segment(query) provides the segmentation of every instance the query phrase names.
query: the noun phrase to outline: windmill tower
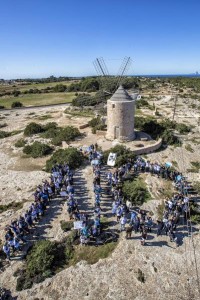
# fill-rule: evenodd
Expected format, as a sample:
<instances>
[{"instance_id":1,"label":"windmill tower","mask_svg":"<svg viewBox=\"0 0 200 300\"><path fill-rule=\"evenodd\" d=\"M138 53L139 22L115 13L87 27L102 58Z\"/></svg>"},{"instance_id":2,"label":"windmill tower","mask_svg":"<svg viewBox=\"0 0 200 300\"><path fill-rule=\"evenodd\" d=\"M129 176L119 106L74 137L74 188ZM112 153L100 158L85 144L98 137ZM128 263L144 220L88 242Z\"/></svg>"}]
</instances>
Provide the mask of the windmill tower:
<instances>
[{"instance_id":1,"label":"windmill tower","mask_svg":"<svg viewBox=\"0 0 200 300\"><path fill-rule=\"evenodd\" d=\"M110 140L128 141L135 139L134 126L135 103L135 102L124 88L120 85L116 92L114 94L107 102L107 131L106 138Z\"/></svg>"},{"instance_id":2,"label":"windmill tower","mask_svg":"<svg viewBox=\"0 0 200 300\"><path fill-rule=\"evenodd\" d=\"M123 61L118 74L116 78L116 85L113 96L107 101L107 132L106 137L108 140L129 141L135 139L134 126L135 105L135 101L122 86L121 84L124 76L130 66L131 62L130 57L126 57ZM103 59L101 58L96 60L94 64L98 74L102 76L107 76L108 74L107 68Z\"/></svg>"}]
</instances>

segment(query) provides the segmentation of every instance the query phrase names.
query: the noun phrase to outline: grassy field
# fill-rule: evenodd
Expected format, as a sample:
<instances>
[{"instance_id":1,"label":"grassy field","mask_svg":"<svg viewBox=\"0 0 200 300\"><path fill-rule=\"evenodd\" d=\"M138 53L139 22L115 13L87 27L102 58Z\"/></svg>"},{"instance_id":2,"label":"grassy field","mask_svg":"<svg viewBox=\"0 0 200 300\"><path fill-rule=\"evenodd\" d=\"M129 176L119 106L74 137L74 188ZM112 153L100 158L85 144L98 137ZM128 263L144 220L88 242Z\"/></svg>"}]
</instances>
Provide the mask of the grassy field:
<instances>
[{"instance_id":1,"label":"grassy field","mask_svg":"<svg viewBox=\"0 0 200 300\"><path fill-rule=\"evenodd\" d=\"M31 94L21 95L18 97L12 97L4 98L0 98L0 105L6 106L4 107L6 108L11 108L11 104L16 101L20 101L23 105L24 106L34 106L47 105L63 103L67 103L72 101L75 96L75 93L71 92L72 93L49 93L35 94Z\"/></svg>"},{"instance_id":2,"label":"grassy field","mask_svg":"<svg viewBox=\"0 0 200 300\"><path fill-rule=\"evenodd\" d=\"M26 90L33 89L43 89L49 87L53 87L59 84L68 85L69 85L74 82L78 82L80 80L75 81L75 80L71 81L63 81L59 82L45 83L36 83L24 84L16 84L18 83L12 84L8 84L6 85L0 84L0 93L3 92L13 92L14 90L18 90L22 92Z\"/></svg>"}]
</instances>

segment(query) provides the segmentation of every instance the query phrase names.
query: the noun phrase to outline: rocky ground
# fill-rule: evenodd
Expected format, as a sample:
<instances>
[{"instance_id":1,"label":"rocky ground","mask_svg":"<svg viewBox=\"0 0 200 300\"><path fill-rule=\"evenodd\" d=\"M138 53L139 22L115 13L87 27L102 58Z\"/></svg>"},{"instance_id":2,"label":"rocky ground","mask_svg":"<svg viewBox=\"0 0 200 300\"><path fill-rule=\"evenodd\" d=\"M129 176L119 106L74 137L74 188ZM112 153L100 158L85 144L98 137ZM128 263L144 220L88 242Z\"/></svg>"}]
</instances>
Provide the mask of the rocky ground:
<instances>
[{"instance_id":1,"label":"rocky ground","mask_svg":"<svg viewBox=\"0 0 200 300\"><path fill-rule=\"evenodd\" d=\"M155 228L149 236L147 245L142 248L138 235L133 235L133 239L127 240L122 232L117 247L109 258L101 260L92 266L83 261L60 272L53 277L39 284L35 284L31 289L20 292L15 292L16 279L13 275L14 271L23 265L20 260L12 260L0 273L0 284L9 289L17 299L65 299L69 300L84 299L143 300L147 299L152 300L200 299L200 291L198 283L198 269L200 265L200 240L198 230L193 233L192 238L187 236L187 228L180 226L178 234L181 240L181 246L176 248L175 244L169 242L169 238L164 236L160 237L155 237ZM19 202L23 201L23 208L17 211L8 210L0 215L0 238L3 238L3 227L27 208L32 200L32 194L35 188L43 179L48 178L48 174L42 170L47 158L33 159L24 157L22 150L14 147L14 143L23 136L23 132L0 141L0 164L1 170L0 193L0 205L9 203L13 201ZM85 124L88 119L83 117L73 117L64 115L65 106L61 105L55 108L43 108L35 110L14 111L1 113L1 122L9 125L1 130L23 130L30 121L34 121L44 124L48 122L56 121L59 125L72 125L77 126ZM182 148L169 147L165 150L147 155L150 160L162 162L174 161L182 172L191 168L191 161L199 161L199 128L195 127L191 135L187 136ZM66 208L59 199L54 199L49 211L33 234L33 239L47 238L54 240L62 240L64 234L60 227L60 220L67 220ZM91 210L93 206L92 171L90 165L76 172L75 183L79 191L81 182L84 192L78 195L82 210ZM156 207L164 197L163 193L158 191L169 188L165 183L149 175L144 175L153 199L144 205L144 208L153 212L156 220ZM96 136L91 133L89 128L82 130L86 137L74 144L78 146L90 144L96 142ZM109 200L105 197L103 207L105 215L110 214ZM167 114L165 100L158 100L158 104L163 114ZM97 142L104 150L108 146L102 137L98 137ZM47 114L53 117L46 120L38 120L38 118ZM190 179L197 181L199 174L192 173ZM194 151L190 153L185 146L189 143ZM141 271L144 276L144 283L140 279ZM191 125L195 125L194 118L190 118ZM161 109L165 104L165 109Z\"/></svg>"}]
</instances>

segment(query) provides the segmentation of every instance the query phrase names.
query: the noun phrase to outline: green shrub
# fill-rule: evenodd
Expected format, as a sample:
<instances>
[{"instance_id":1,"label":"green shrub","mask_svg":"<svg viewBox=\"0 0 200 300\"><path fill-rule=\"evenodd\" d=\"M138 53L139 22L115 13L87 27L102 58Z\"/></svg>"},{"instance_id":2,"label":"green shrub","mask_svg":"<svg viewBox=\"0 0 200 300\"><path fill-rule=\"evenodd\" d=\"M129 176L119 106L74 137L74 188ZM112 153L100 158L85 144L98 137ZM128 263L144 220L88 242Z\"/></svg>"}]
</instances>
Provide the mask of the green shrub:
<instances>
[{"instance_id":1,"label":"green shrub","mask_svg":"<svg viewBox=\"0 0 200 300\"><path fill-rule=\"evenodd\" d=\"M138 180L130 181L125 181L123 185L123 192L125 196L125 198L129 199L134 205L141 205L145 202L151 197L146 186L146 185L142 179L136 179Z\"/></svg>"},{"instance_id":2,"label":"green shrub","mask_svg":"<svg viewBox=\"0 0 200 300\"><path fill-rule=\"evenodd\" d=\"M88 94L85 95L81 94L83 95L78 95L76 98L72 100L72 106L76 106L80 107L87 106L93 106L99 103L100 101L99 99L94 96L92 96Z\"/></svg>"},{"instance_id":3,"label":"green shrub","mask_svg":"<svg viewBox=\"0 0 200 300\"><path fill-rule=\"evenodd\" d=\"M33 247L30 253L27 257L27 273L32 277L39 274L43 274L45 271L50 270L53 264L54 259L56 255L56 246L55 242L52 242L47 240L43 240L36 243Z\"/></svg>"},{"instance_id":4,"label":"green shrub","mask_svg":"<svg viewBox=\"0 0 200 300\"><path fill-rule=\"evenodd\" d=\"M168 119L165 120L161 122L159 122L155 119L151 117L144 118L142 117L135 117L135 126L136 128L149 134L155 139L161 138L163 139L163 143L170 145L176 144L180 144L180 143L177 137L173 134L173 130L177 127L175 122Z\"/></svg>"},{"instance_id":5,"label":"green shrub","mask_svg":"<svg viewBox=\"0 0 200 300\"><path fill-rule=\"evenodd\" d=\"M28 277L26 277L26 274L25 274L21 275L21 276L17 278L16 291L22 291L22 290L31 288L33 284L33 281Z\"/></svg>"},{"instance_id":6,"label":"green shrub","mask_svg":"<svg viewBox=\"0 0 200 300\"><path fill-rule=\"evenodd\" d=\"M0 213L7 211L7 210L12 209L16 211L22 208L23 208L23 202L11 202L11 203L4 205L0 205Z\"/></svg>"},{"instance_id":7,"label":"green shrub","mask_svg":"<svg viewBox=\"0 0 200 300\"><path fill-rule=\"evenodd\" d=\"M69 231L73 228L73 222L71 221L65 222L67 221L62 220L61 222L60 220L61 228L64 232Z\"/></svg>"},{"instance_id":8,"label":"green shrub","mask_svg":"<svg viewBox=\"0 0 200 300\"><path fill-rule=\"evenodd\" d=\"M22 272L17 272L16 276L18 276L17 281L16 290L19 291L30 288L32 287L33 283L38 283L42 282L46 278L51 277L57 271L61 268L66 265L73 256L74 251L73 244L77 236L75 231L73 234L68 235L67 239L61 242L52 242L48 240L42 240L35 243L28 253L25 264L25 268Z\"/></svg>"},{"instance_id":9,"label":"green shrub","mask_svg":"<svg viewBox=\"0 0 200 300\"><path fill-rule=\"evenodd\" d=\"M98 90L99 90L99 83L97 79L93 78L87 78L83 80L81 84L81 90L83 91L94 92Z\"/></svg>"},{"instance_id":10,"label":"green shrub","mask_svg":"<svg viewBox=\"0 0 200 300\"><path fill-rule=\"evenodd\" d=\"M44 131L43 127L41 125L34 122L30 122L32 123L29 123L26 127L24 131L24 135L26 136L30 136L36 134L38 134Z\"/></svg>"},{"instance_id":11,"label":"green shrub","mask_svg":"<svg viewBox=\"0 0 200 300\"><path fill-rule=\"evenodd\" d=\"M56 122L50 122L45 125L43 125L43 129L45 132L51 129L56 129L58 126Z\"/></svg>"},{"instance_id":12,"label":"green shrub","mask_svg":"<svg viewBox=\"0 0 200 300\"><path fill-rule=\"evenodd\" d=\"M197 171L198 172L200 168L200 162L198 161L191 161L191 164Z\"/></svg>"},{"instance_id":13,"label":"green shrub","mask_svg":"<svg viewBox=\"0 0 200 300\"><path fill-rule=\"evenodd\" d=\"M141 269L138 268L137 275L138 282L139 280L141 283L145 283L145 278L144 274Z\"/></svg>"},{"instance_id":14,"label":"green shrub","mask_svg":"<svg viewBox=\"0 0 200 300\"><path fill-rule=\"evenodd\" d=\"M186 144L185 147L186 150L192 153L194 153L194 149L192 148L190 144Z\"/></svg>"},{"instance_id":15,"label":"green shrub","mask_svg":"<svg viewBox=\"0 0 200 300\"><path fill-rule=\"evenodd\" d=\"M68 126L64 128L59 128L55 137L53 137L52 142L55 145L61 145L62 141L69 142L74 140L81 135L80 131L75 127L71 126Z\"/></svg>"},{"instance_id":16,"label":"green shrub","mask_svg":"<svg viewBox=\"0 0 200 300\"><path fill-rule=\"evenodd\" d=\"M181 143L177 137L173 135L173 132L172 134L171 130L166 129L166 131L165 129L161 135L161 139L162 138L164 144L171 145L180 145L181 147Z\"/></svg>"},{"instance_id":17,"label":"green shrub","mask_svg":"<svg viewBox=\"0 0 200 300\"><path fill-rule=\"evenodd\" d=\"M4 109L5 107L6 106L0 105L0 109Z\"/></svg>"},{"instance_id":18,"label":"green shrub","mask_svg":"<svg viewBox=\"0 0 200 300\"><path fill-rule=\"evenodd\" d=\"M88 125L92 127L92 133L95 134L97 130L104 130L106 129L106 125L102 123L102 121L100 117L95 117L97 118L94 118L88 122Z\"/></svg>"},{"instance_id":19,"label":"green shrub","mask_svg":"<svg viewBox=\"0 0 200 300\"><path fill-rule=\"evenodd\" d=\"M11 108L19 108L23 106L23 104L21 103L22 102L16 101L12 103Z\"/></svg>"},{"instance_id":20,"label":"green shrub","mask_svg":"<svg viewBox=\"0 0 200 300\"><path fill-rule=\"evenodd\" d=\"M28 145L24 147L23 152L28 155L34 158L45 156L51 153L53 149L49 145L35 141L32 145Z\"/></svg>"},{"instance_id":21,"label":"green shrub","mask_svg":"<svg viewBox=\"0 0 200 300\"><path fill-rule=\"evenodd\" d=\"M190 211L191 221L194 223L199 224L200 222L200 209L198 204L196 203L194 203L190 205Z\"/></svg>"},{"instance_id":22,"label":"green shrub","mask_svg":"<svg viewBox=\"0 0 200 300\"><path fill-rule=\"evenodd\" d=\"M20 148L20 147L24 147L26 145L26 141L23 139L18 140L15 144L15 147Z\"/></svg>"},{"instance_id":23,"label":"green shrub","mask_svg":"<svg viewBox=\"0 0 200 300\"><path fill-rule=\"evenodd\" d=\"M138 109L144 107L151 108L151 104L150 106L148 102L146 99L141 99L137 101L136 102L136 106Z\"/></svg>"},{"instance_id":24,"label":"green shrub","mask_svg":"<svg viewBox=\"0 0 200 300\"><path fill-rule=\"evenodd\" d=\"M46 171L49 172L50 172L53 166L58 163L62 165L65 161L68 165L69 163L70 168L78 168L82 163L84 158L81 152L77 150L78 149L71 147L73 148L64 149L60 149L53 153L53 154L49 160L47 160L46 165Z\"/></svg>"},{"instance_id":25,"label":"green shrub","mask_svg":"<svg viewBox=\"0 0 200 300\"><path fill-rule=\"evenodd\" d=\"M99 117L95 117L97 118L94 118L88 122L88 125L94 128L95 127L101 124L102 124L101 118Z\"/></svg>"},{"instance_id":26,"label":"green shrub","mask_svg":"<svg viewBox=\"0 0 200 300\"><path fill-rule=\"evenodd\" d=\"M176 124L176 130L179 131L180 134L185 134L191 131L191 128L185 124L181 123L177 123L179 124Z\"/></svg>"},{"instance_id":27,"label":"green shrub","mask_svg":"<svg viewBox=\"0 0 200 300\"><path fill-rule=\"evenodd\" d=\"M58 84L53 88L54 92L65 92L67 90L67 86L62 84Z\"/></svg>"},{"instance_id":28,"label":"green shrub","mask_svg":"<svg viewBox=\"0 0 200 300\"><path fill-rule=\"evenodd\" d=\"M10 136L12 134L10 132L0 131L0 139L2 139Z\"/></svg>"},{"instance_id":29,"label":"green shrub","mask_svg":"<svg viewBox=\"0 0 200 300\"><path fill-rule=\"evenodd\" d=\"M194 182L193 187L195 191L199 194L200 194L200 182L196 182L198 181Z\"/></svg>"},{"instance_id":30,"label":"green shrub","mask_svg":"<svg viewBox=\"0 0 200 300\"><path fill-rule=\"evenodd\" d=\"M57 125L57 123L53 122L49 122L51 123L48 123L45 125L43 127L44 132L42 133L42 137L47 138L55 138L58 134L60 129Z\"/></svg>"}]
</instances>

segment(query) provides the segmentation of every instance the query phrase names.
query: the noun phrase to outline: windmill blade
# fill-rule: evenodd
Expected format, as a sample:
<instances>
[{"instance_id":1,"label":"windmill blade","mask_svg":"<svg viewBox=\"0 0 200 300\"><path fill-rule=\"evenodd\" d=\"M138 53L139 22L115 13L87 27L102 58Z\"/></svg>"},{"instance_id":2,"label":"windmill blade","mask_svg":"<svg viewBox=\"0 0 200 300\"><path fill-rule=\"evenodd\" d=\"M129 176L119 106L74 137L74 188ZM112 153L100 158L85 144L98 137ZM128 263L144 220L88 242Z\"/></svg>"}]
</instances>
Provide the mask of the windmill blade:
<instances>
[{"instance_id":1,"label":"windmill blade","mask_svg":"<svg viewBox=\"0 0 200 300\"><path fill-rule=\"evenodd\" d=\"M103 74L99 64L98 63L96 59L93 63L94 66L98 76L103 76Z\"/></svg>"},{"instance_id":2,"label":"windmill blade","mask_svg":"<svg viewBox=\"0 0 200 300\"><path fill-rule=\"evenodd\" d=\"M125 57L123 60L119 70L117 78L116 89L118 88L122 81L123 76L126 74L130 67L132 62L130 57Z\"/></svg>"},{"instance_id":3,"label":"windmill blade","mask_svg":"<svg viewBox=\"0 0 200 300\"><path fill-rule=\"evenodd\" d=\"M109 75L108 70L105 63L104 59L101 56L100 58L96 58L96 59L93 64L94 64L96 70L98 70L98 74L101 76L107 76Z\"/></svg>"},{"instance_id":4,"label":"windmill blade","mask_svg":"<svg viewBox=\"0 0 200 300\"><path fill-rule=\"evenodd\" d=\"M100 96L98 97L102 98L103 102L106 98L106 93L103 89L104 84L103 79L109 76L109 73L107 67L103 58L104 57L99 57L101 58L96 58L96 59L93 63L94 66L97 73L99 77L99 83L101 87L99 90Z\"/></svg>"},{"instance_id":5,"label":"windmill blade","mask_svg":"<svg viewBox=\"0 0 200 300\"><path fill-rule=\"evenodd\" d=\"M107 67L103 58L102 56L99 60L101 61L101 65L104 71L105 75L105 76L109 76L108 68Z\"/></svg>"}]
</instances>

